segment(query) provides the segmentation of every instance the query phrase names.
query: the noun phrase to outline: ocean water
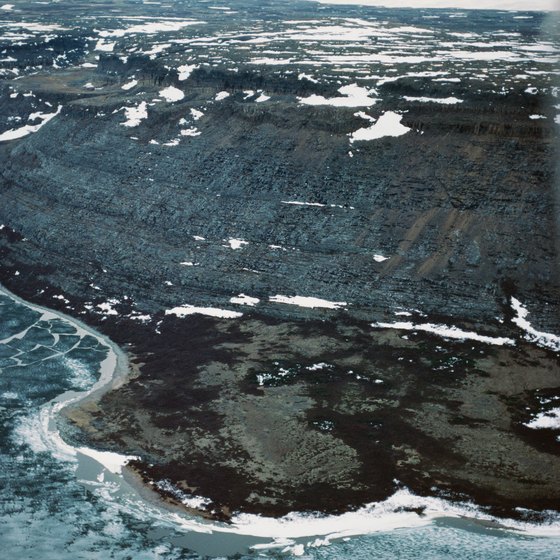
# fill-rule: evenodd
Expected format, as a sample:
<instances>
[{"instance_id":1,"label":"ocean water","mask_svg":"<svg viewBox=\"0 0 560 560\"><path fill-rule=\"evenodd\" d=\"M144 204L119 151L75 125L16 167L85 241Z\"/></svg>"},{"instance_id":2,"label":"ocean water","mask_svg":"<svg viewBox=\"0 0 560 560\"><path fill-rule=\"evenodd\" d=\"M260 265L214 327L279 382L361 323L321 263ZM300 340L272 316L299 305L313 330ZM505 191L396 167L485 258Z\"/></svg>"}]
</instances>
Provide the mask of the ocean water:
<instances>
[{"instance_id":1,"label":"ocean water","mask_svg":"<svg viewBox=\"0 0 560 560\"><path fill-rule=\"evenodd\" d=\"M73 448L62 439L57 429L56 417L63 404L80 398L94 387L103 385L112 375L117 358L109 342L69 319L12 298L8 293L0 293L0 557L12 560L24 559L172 559L234 556L238 558L383 559L423 558L438 559L552 559L560 557L560 541L558 525L501 530L484 524L474 508L454 506L433 500L423 501L434 514L422 520L415 514L393 512L398 503L414 504L421 500L404 492L385 503L345 517L323 519L294 517L280 522L249 516L230 527L172 514L141 498L119 473L123 457Z\"/></svg>"}]
</instances>

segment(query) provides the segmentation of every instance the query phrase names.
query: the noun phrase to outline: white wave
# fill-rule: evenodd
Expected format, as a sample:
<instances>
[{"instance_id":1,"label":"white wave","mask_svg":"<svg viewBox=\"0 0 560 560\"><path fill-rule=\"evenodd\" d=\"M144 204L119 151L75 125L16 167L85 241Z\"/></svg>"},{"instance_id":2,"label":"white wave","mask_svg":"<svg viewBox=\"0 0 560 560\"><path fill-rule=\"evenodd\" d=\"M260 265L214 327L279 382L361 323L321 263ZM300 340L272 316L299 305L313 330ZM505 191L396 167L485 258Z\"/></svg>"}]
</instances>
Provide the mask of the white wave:
<instances>
[{"instance_id":1,"label":"white wave","mask_svg":"<svg viewBox=\"0 0 560 560\"><path fill-rule=\"evenodd\" d=\"M14 444L18 444L23 442L35 453L48 453L57 460L63 462L76 462L76 453L73 447L65 443L56 428L54 419L60 410L59 403L52 402L45 405L36 412L28 416L19 419L15 425L11 437Z\"/></svg>"},{"instance_id":2,"label":"white wave","mask_svg":"<svg viewBox=\"0 0 560 560\"><path fill-rule=\"evenodd\" d=\"M62 358L62 363L70 372L72 377L71 378L72 386L78 390L86 390L93 385L95 378L91 369L85 364L79 360L65 356Z\"/></svg>"}]
</instances>

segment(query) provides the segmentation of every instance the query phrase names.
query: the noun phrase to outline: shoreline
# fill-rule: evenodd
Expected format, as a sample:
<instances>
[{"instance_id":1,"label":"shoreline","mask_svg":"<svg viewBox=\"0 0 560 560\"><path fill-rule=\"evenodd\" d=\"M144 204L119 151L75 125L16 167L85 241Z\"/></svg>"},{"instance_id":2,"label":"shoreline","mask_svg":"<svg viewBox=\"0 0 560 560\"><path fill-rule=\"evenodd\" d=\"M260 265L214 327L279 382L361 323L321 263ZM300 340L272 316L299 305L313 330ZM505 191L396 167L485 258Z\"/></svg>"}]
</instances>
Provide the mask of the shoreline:
<instances>
[{"instance_id":1,"label":"shoreline","mask_svg":"<svg viewBox=\"0 0 560 560\"><path fill-rule=\"evenodd\" d=\"M449 502L441 498L416 496L404 487L385 500L365 505L355 510L336 515L318 512L308 513L295 512L281 517L264 517L254 514L234 513L226 525L223 520L209 518L208 511L191 508L179 501L172 500L145 482L132 466L126 466L133 457L120 456L116 453L97 451L93 449L72 446L64 440L55 421L68 407L97 400L107 392L122 385L130 376L128 357L112 340L77 319L24 300L0 285L0 291L18 303L52 317L66 320L78 330L99 339L109 350L109 354L100 364L101 376L85 395L76 391L69 391L58 396L42 407L51 411L47 427L52 441L64 451L70 451L80 462L79 453L94 460L106 470L119 475L120 480L128 485L142 503L154 506L166 517L170 515L178 529L197 532L214 532L266 539L325 537L332 539L427 525L437 519L454 518L477 524L490 524L494 527L508 531L519 531L527 535L555 537L560 536L560 520L550 523L528 523L512 519L502 519L485 513L473 503Z\"/></svg>"}]
</instances>

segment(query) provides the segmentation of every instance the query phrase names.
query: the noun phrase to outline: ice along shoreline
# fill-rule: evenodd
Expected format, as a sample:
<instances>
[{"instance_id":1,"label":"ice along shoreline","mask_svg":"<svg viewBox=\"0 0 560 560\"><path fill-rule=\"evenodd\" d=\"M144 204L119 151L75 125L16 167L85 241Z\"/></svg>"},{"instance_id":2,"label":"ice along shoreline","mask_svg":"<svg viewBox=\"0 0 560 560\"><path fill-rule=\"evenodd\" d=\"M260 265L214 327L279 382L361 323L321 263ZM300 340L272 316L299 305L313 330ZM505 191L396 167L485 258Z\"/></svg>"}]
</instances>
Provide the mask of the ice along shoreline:
<instances>
[{"instance_id":1,"label":"ice along shoreline","mask_svg":"<svg viewBox=\"0 0 560 560\"><path fill-rule=\"evenodd\" d=\"M416 496L404 488L382 502L373 503L339 515L305 514L295 512L281 518L267 518L252 514L234 514L229 524L205 520L193 508L189 508L190 515L158 498L158 493L128 473L121 472L126 463L133 457L81 447L73 447L63 439L56 424L58 417L66 407L101 398L105 393L122 385L129 378L128 357L114 342L77 319L26 301L0 286L0 292L18 303L42 314L43 320L61 319L71 324L79 334L91 335L109 349L108 356L100 363L100 377L89 390L80 392L72 390L60 395L41 408L42 437L48 441L53 454L68 459L73 458L79 463L93 460L101 466L111 479L129 487L138 503L145 505L143 511L154 517L158 523L183 531L208 534L217 533L248 537L245 545L260 548L267 547L267 542L250 544L255 539L273 540L269 545L296 553L291 548L300 546L300 540L305 539L307 545L327 544L334 539L428 525L437 519L459 518L468 523L488 523L497 528L524 532L531 536L560 536L560 520L557 516L548 523L538 524L496 518L485 513L472 503L451 503L439 498Z\"/></svg>"}]
</instances>

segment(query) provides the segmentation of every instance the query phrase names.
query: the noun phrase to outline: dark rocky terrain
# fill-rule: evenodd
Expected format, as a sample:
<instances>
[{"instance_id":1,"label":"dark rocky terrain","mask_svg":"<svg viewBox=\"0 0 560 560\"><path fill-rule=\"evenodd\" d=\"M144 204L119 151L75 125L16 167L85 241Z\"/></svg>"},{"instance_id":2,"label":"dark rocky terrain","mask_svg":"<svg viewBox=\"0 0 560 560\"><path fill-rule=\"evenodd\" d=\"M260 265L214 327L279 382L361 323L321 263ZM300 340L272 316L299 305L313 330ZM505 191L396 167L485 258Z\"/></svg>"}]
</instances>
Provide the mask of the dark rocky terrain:
<instances>
[{"instance_id":1,"label":"dark rocky terrain","mask_svg":"<svg viewBox=\"0 0 560 560\"><path fill-rule=\"evenodd\" d=\"M558 110L556 26L542 16L480 12L370 9L287 2L238 2L224 11L200 2L163 4L62 2L43 7L22 2L1 16L0 134L37 125L59 110L47 124L22 137L0 141L0 280L18 295L74 315L99 328L129 352L134 375L125 387L70 413L69 436L143 457L134 468L152 480L170 479L181 488L213 499L211 508L225 514L234 509L280 514L295 509L335 511L386 497L402 484L419 493L471 498L509 516L517 506L539 510L559 508L559 430L534 430L524 425L560 398L557 336L535 344L515 322L512 296L526 305L536 330L560 333L557 160ZM372 322L452 325L480 335L511 338L510 346L448 339L421 331L372 328ZM353 142L351 134L394 112L401 116L406 135ZM318 298L315 308L284 304L274 296ZM338 89L351 84L362 105L347 107Z\"/></svg>"}]
</instances>

